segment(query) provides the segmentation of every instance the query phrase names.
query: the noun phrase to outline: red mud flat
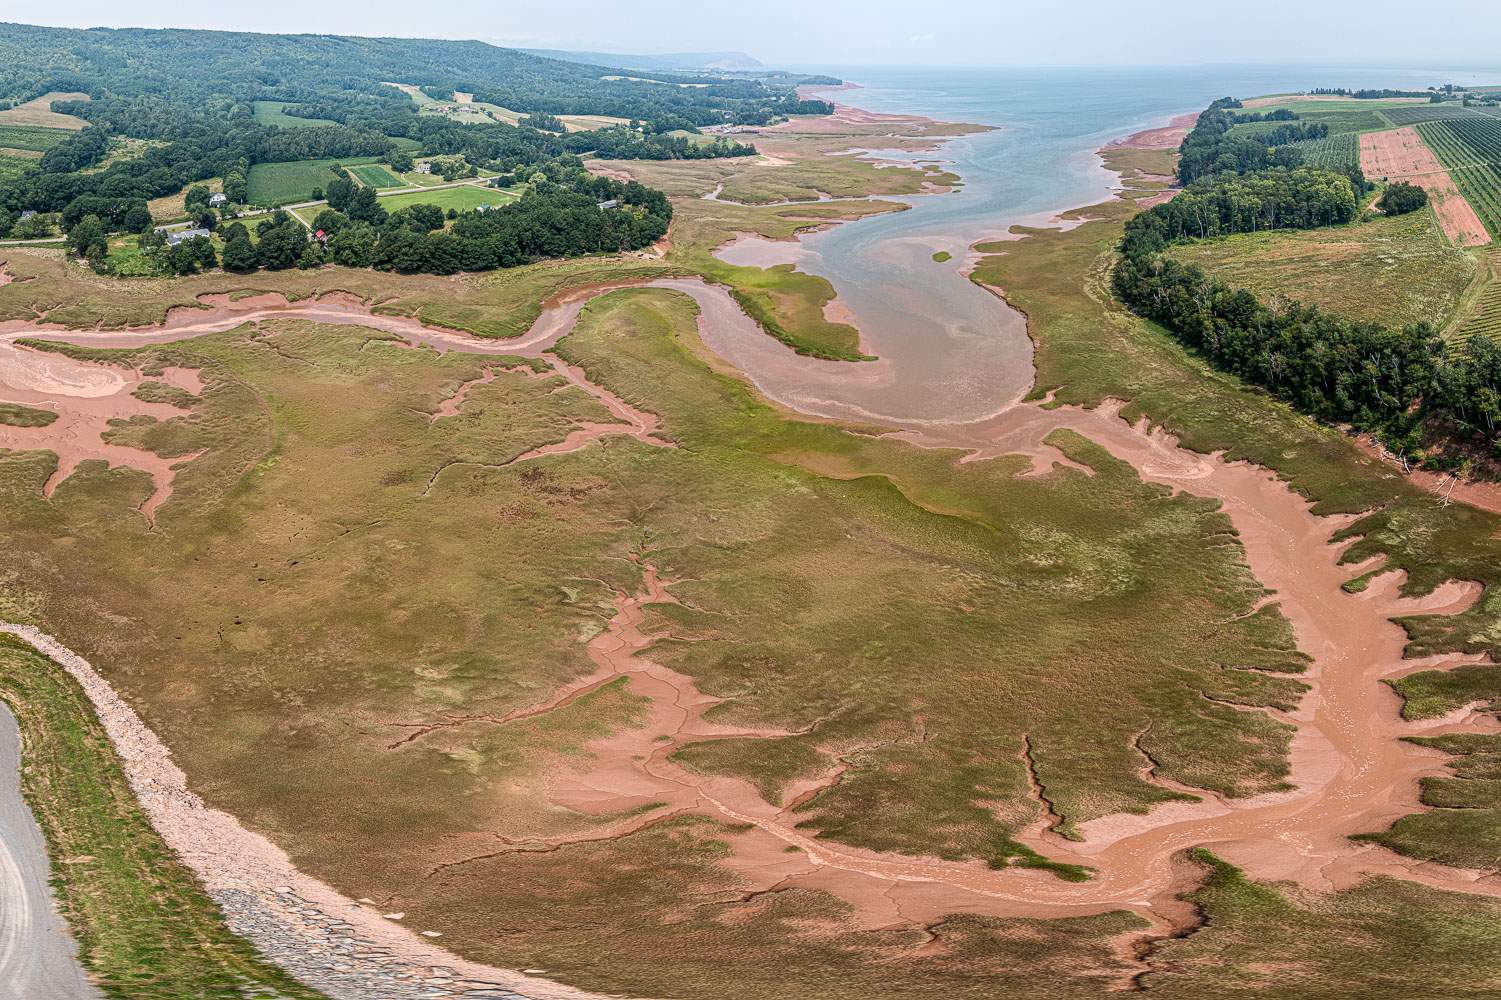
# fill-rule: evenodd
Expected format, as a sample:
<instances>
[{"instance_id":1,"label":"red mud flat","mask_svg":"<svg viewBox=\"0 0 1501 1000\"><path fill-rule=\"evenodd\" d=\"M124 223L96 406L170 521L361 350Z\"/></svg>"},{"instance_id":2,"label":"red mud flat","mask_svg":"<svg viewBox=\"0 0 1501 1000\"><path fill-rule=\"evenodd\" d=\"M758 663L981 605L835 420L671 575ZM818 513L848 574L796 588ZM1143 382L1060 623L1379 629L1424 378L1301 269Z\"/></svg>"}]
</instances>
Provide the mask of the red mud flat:
<instances>
[{"instance_id":1,"label":"red mud flat","mask_svg":"<svg viewBox=\"0 0 1501 1000\"><path fill-rule=\"evenodd\" d=\"M977 421L936 422L896 435L925 446L969 449L968 462L1020 452L1045 469L1062 456L1044 440L1056 428L1074 429L1134 466L1146 480L1222 500L1243 542L1249 564L1286 613L1313 666L1299 678L1312 685L1295 712L1275 715L1293 726L1291 791L1239 800L1192 788L1202 801L1160 805L1144 816L1107 816L1082 825L1083 844L1052 834L1045 802L1021 839L1055 860L1089 865L1097 876L1086 883L1066 883L1042 872L874 852L822 840L798 828L792 808L836 783L859 747L826 747L834 758L827 773L792 790L788 805L772 806L747 781L692 773L669 759L680 743L707 739L786 737L787 732L718 725L702 717L715 700L696 690L691 679L650 660L653 636L640 632L644 603L673 601L670 582L659 580L644 552L642 591L618 594L611 628L588 643L596 670L527 709L505 716L393 721L393 752L424 735L459 725L499 725L547 711L619 677L651 700L645 724L588 744L595 758L585 771L553 774L546 786L554 804L593 816L661 801L660 809L568 838L499 843L487 853L443 857L433 875L480 857L606 839L687 811L749 825L726 864L745 876L751 892L796 886L823 888L850 901L864 926L910 926L960 911L1009 916L1057 916L1129 909L1151 920L1155 934L1181 920L1184 875L1173 859L1185 848L1204 845L1259 878L1291 879L1314 890L1342 889L1372 875L1390 875L1448 889L1501 897L1501 877L1412 860L1347 835L1380 828L1418 810L1418 780L1445 772L1446 757L1399 740L1406 735L1498 731L1494 715L1465 711L1415 724L1400 720L1400 698L1381 680L1419 669L1448 668L1480 660L1462 653L1403 661L1405 634L1389 618L1414 612L1456 614L1477 599L1479 585L1452 580L1425 597L1401 598L1399 573L1382 574L1360 595L1345 593L1341 584L1372 566L1339 566L1341 550L1327 540L1352 518L1316 518L1306 502L1264 469L1185 451L1169 436L1121 420L1116 405L1087 410L1019 404ZM573 290L552 300L527 335L506 345L424 328L412 320L371 316L345 300L250 306L233 316L200 314L173 330L46 335L91 345L185 339L219 323L241 323L251 311L399 330L414 341L490 354L540 352L571 330L585 299L617 286ZM701 305L700 328L711 350L751 336L778 353L775 365L818 367L761 334L722 288L694 280L662 279L649 285L688 293ZM1144 757L1143 777L1179 789L1158 777ZM740 353L741 365L763 356Z\"/></svg>"},{"instance_id":2,"label":"red mud flat","mask_svg":"<svg viewBox=\"0 0 1501 1000\"><path fill-rule=\"evenodd\" d=\"M155 488L139 508L148 521L153 521L156 509L168 498L177 471L197 454L166 458L138 449L106 443L101 436L110 429L110 421L144 415L165 421L189 412L168 404L145 402L131 394L147 381L164 382L197 395L204 389L195 371L168 367L162 375L148 378L137 372L76 361L65 356L31 350L0 340L0 401L56 412L58 418L44 427L16 427L0 423L0 448L19 450L52 450L58 457L57 467L43 486L43 495L50 500L58 484L67 479L82 462L100 460L112 468L127 466L149 473Z\"/></svg>"},{"instance_id":3,"label":"red mud flat","mask_svg":"<svg viewBox=\"0 0 1501 1000\"><path fill-rule=\"evenodd\" d=\"M24 428L0 425L0 446L20 450L50 449L59 455L58 466L42 490L47 498L84 461L96 459L149 472L156 488L140 509L149 521L170 495L173 478L196 454L168 459L101 440L111 420L147 414L163 421L186 413L170 405L144 402L131 394L147 379L136 372L21 347L18 339L37 339L100 348L131 348L179 341L274 319L299 319L326 324L359 326L395 333L410 346L420 343L442 352L453 350L489 355L545 358L556 373L602 402L619 423L580 423L563 441L537 448L514 461L574 451L610 435L630 436L647 443L670 447L672 443L656 437L657 416L636 409L611 392L590 382L582 371L545 352L572 328L585 302L604 291L633 285L635 281L604 285L581 285L552 296L526 335L510 341L497 341L425 326L413 319L372 315L358 297L332 292L314 300L291 302L277 293L232 300L226 295L202 296L206 309L180 308L171 310L164 325L117 332L67 332L52 323L0 322L0 400L58 412L59 418L46 427ZM169 368L160 380L197 394L204 389L195 372ZM437 402L430 421L456 414L473 382L461 386L456 396ZM478 384L494 379L492 367Z\"/></svg>"},{"instance_id":4,"label":"red mud flat","mask_svg":"<svg viewBox=\"0 0 1501 1000\"><path fill-rule=\"evenodd\" d=\"M1200 113L1195 112L1174 117L1167 126L1159 127L1145 130L1112 140L1103 148L1128 148L1154 150L1178 148L1187 134L1195 125Z\"/></svg>"},{"instance_id":5,"label":"red mud flat","mask_svg":"<svg viewBox=\"0 0 1501 1000\"><path fill-rule=\"evenodd\" d=\"M1360 138L1360 161L1363 172L1368 176L1404 180L1422 187L1428 192L1437 218L1446 237L1457 246L1480 246L1491 242L1490 235L1451 177L1428 148L1415 128L1407 127L1388 131L1364 133Z\"/></svg>"}]
</instances>

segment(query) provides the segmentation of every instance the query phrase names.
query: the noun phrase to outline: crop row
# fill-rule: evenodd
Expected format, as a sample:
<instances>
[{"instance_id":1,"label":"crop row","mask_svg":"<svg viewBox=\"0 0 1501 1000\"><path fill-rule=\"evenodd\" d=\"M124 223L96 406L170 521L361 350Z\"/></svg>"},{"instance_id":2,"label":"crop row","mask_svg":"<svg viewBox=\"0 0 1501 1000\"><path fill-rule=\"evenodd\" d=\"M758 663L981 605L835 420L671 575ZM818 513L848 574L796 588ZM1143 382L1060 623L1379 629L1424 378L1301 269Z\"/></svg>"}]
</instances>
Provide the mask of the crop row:
<instances>
[{"instance_id":1,"label":"crop row","mask_svg":"<svg viewBox=\"0 0 1501 1000\"><path fill-rule=\"evenodd\" d=\"M1383 108L1381 113L1395 125L1399 127L1433 121L1492 117L1474 109L1444 104L1417 105L1393 108Z\"/></svg>"},{"instance_id":2,"label":"crop row","mask_svg":"<svg viewBox=\"0 0 1501 1000\"><path fill-rule=\"evenodd\" d=\"M1496 164L1485 164L1478 166L1465 167L1449 171L1460 191L1469 202L1493 237L1501 236L1501 167Z\"/></svg>"},{"instance_id":3,"label":"crop row","mask_svg":"<svg viewBox=\"0 0 1501 1000\"><path fill-rule=\"evenodd\" d=\"M1359 164L1359 134L1352 132L1317 138L1290 144L1303 151L1304 162L1312 166L1338 169Z\"/></svg>"},{"instance_id":4,"label":"crop row","mask_svg":"<svg viewBox=\"0 0 1501 1000\"><path fill-rule=\"evenodd\" d=\"M1501 162L1501 118L1475 118L1422 124L1418 126L1419 133L1447 166L1461 166L1479 162Z\"/></svg>"},{"instance_id":5,"label":"crop row","mask_svg":"<svg viewBox=\"0 0 1501 1000\"><path fill-rule=\"evenodd\" d=\"M1463 348L1472 335L1482 332L1488 334L1493 340L1501 341L1501 246L1493 246L1487 250L1493 275L1498 276L1482 296L1479 313L1454 336L1451 347L1457 350Z\"/></svg>"}]
</instances>

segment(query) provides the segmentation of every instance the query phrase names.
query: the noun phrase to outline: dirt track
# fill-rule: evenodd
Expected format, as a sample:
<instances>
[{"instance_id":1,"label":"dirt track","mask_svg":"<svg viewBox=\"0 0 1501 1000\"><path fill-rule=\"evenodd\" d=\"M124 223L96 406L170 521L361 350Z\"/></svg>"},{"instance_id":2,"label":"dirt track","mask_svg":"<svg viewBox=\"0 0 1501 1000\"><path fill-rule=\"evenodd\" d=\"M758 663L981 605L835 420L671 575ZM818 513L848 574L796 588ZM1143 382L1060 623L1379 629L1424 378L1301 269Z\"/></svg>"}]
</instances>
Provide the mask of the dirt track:
<instances>
[{"instance_id":1,"label":"dirt track","mask_svg":"<svg viewBox=\"0 0 1501 1000\"><path fill-rule=\"evenodd\" d=\"M877 854L816 839L799 830L790 808L770 806L746 781L693 775L667 759L680 742L736 736L776 738L786 733L714 726L701 717L712 701L695 690L689 678L650 662L649 639L638 631L642 602L671 600L670 585L657 580L648 560L644 594L619 594L611 630L589 643L598 670L525 711L507 717L393 721L393 750L429 732L458 725L499 725L548 708L623 675L633 692L653 698L646 725L590 745L598 760L588 772L555 775L548 787L554 803L590 815L662 801L664 806L624 826L607 826L574 839L603 840L678 812L695 811L754 826L738 838L732 865L752 882L751 891L801 885L827 889L853 902L867 927L926 921L953 912L1051 916L1130 908L1162 927L1170 925L1180 882L1171 860L1181 848L1205 844L1258 877L1292 879L1317 890L1348 886L1371 874L1388 874L1453 889L1501 896L1495 876L1423 864L1345 835L1379 828L1417 809L1417 779L1443 772L1444 758L1397 740L1415 732L1496 731L1494 716L1467 711L1419 727L1400 722L1398 698L1379 679L1425 666L1448 667L1477 659L1459 655L1402 661L1403 633L1388 617L1418 610L1453 614L1475 599L1476 587L1454 582L1415 602L1397 598L1398 576L1382 575L1362 596L1347 595L1339 585L1368 567L1341 567L1328 538L1345 521L1313 517L1306 503L1262 470L1183 451L1170 438L1126 425L1110 407L1089 411L1022 404L975 422L927 425L902 435L924 445L970 448L970 460L1011 453L1027 453L1045 465L1062 457L1042 440L1056 427L1074 428L1136 467L1146 479L1224 500L1259 578L1275 591L1314 667L1305 678L1315 686L1288 720L1299 728L1292 750L1295 791L1234 801L1195 789L1204 801L1161 805L1145 816L1112 816L1084 824L1082 845L1047 833L1041 818L1024 837L1050 858L1089 865L1099 876L1088 883L1066 883L1040 872ZM37 335L95 346L176 341L255 319L285 317L377 327L444 349L536 355L570 330L584 301L615 286L595 286L554 299L527 335L512 342L484 341L390 317L371 317L353 301L217 303L213 312L174 317L167 327L116 334L10 329L5 336ZM767 341L721 288L693 280L665 279L650 284L687 293L701 305L704 341L721 356L757 358L740 340ZM837 762L824 777L793 790L789 802L801 802L837 779L846 765ZM648 413L628 424L642 438L656 425ZM549 849L559 842L504 844L500 851ZM441 871L474 859L448 856L434 870ZM782 365L814 364L783 350ZM609 406L611 393L583 383Z\"/></svg>"}]
</instances>

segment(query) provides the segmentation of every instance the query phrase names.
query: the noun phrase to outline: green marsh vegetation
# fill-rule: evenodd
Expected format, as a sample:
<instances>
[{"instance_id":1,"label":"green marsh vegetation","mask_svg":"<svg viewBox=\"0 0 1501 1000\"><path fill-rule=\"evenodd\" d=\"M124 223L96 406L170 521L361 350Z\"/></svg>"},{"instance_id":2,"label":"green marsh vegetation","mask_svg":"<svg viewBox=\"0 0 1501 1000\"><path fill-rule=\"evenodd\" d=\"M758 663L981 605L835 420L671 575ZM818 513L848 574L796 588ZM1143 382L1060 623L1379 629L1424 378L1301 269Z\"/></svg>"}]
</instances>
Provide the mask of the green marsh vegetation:
<instances>
[{"instance_id":1,"label":"green marsh vegetation","mask_svg":"<svg viewBox=\"0 0 1501 1000\"><path fill-rule=\"evenodd\" d=\"M57 419L57 414L51 411L33 408L17 404L0 402L0 424L30 428L48 426Z\"/></svg>"},{"instance_id":2,"label":"green marsh vegetation","mask_svg":"<svg viewBox=\"0 0 1501 1000\"><path fill-rule=\"evenodd\" d=\"M1139 921L1121 914L1058 922L949 918L944 954L916 955L924 934L861 931L837 897L806 890L737 902L745 886L722 861L738 833L691 817L610 842L468 862L429 878L433 865L494 853L495 838L581 834L610 821L549 807L541 784L553 768L589 768L588 739L637 722L629 682L518 725L452 724L390 749L422 724L525 707L593 667L583 645L613 612L612 591L635 591L643 546L683 604L653 607L647 625L664 635L652 655L725 700L715 718L808 731L797 738L688 746L683 764L752 780L768 796L844 755L853 770L798 811L808 830L843 843L1006 865L1049 866L1010 837L1037 818L1022 753L1029 739L1039 780L1066 833L1083 820L1180 796L1142 779L1145 747L1167 777L1240 796L1281 786L1290 727L1237 706L1293 705L1303 660L1275 606L1245 617L1262 597L1226 517L1205 500L1166 494L1080 436L1059 433L1051 443L1093 473L1059 467L1028 478L1025 458L956 465L955 456L785 417L705 360L691 299L665 290L626 290L595 301L559 351L599 383L660 418L670 449L621 438L507 468L509 459L609 414L557 376L505 371L468 390L458 416L429 420L439 403L499 360L402 347L384 333L286 320L115 356L135 364L197 367L206 385L192 417L209 450L181 471L152 532L135 509L151 488L143 473L86 464L43 503L49 453L0 455L4 531L16 576L6 587L34 594L38 617L115 681L168 743L203 795L288 847L298 864L352 895L390 900L474 958L544 969L580 986L723 997L727 962L765 993L791 975L825 977L828 996L911 996L909 982L979 987L973 976L1016 977L1040 955L1080 976L1061 988L1085 996L1123 968L1101 949ZM83 281L72 288L98 312L118 296ZM576 873L577 891L542 893L562 864ZM427 280L382 278L393 292L420 292Z\"/></svg>"},{"instance_id":3,"label":"green marsh vegetation","mask_svg":"<svg viewBox=\"0 0 1501 1000\"><path fill-rule=\"evenodd\" d=\"M145 997L178 1000L225 996L273 997L313 1000L322 995L302 987L224 927L217 905L206 895L195 875L175 858L146 819L86 695L63 669L14 638L0 635L0 698L10 705L20 725L24 740L23 792L47 840L54 871L52 885L79 948L80 959L107 997L128 1000ZM9 619L18 609L11 583L6 583L7 599L0 602Z\"/></svg>"}]
</instances>

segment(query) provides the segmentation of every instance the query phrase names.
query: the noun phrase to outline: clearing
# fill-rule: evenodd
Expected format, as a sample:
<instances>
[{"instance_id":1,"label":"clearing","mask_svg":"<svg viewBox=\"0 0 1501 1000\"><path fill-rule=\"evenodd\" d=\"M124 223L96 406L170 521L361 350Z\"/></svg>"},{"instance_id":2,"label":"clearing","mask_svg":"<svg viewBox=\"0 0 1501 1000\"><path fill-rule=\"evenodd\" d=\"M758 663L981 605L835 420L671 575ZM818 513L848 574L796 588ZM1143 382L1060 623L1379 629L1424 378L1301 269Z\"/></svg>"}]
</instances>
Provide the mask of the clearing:
<instances>
[{"instance_id":1,"label":"clearing","mask_svg":"<svg viewBox=\"0 0 1501 1000\"><path fill-rule=\"evenodd\" d=\"M404 183L385 165L377 163L350 167L349 172L355 179L365 186L379 189L405 187Z\"/></svg>"},{"instance_id":2,"label":"clearing","mask_svg":"<svg viewBox=\"0 0 1501 1000\"><path fill-rule=\"evenodd\" d=\"M88 124L85 120L77 117L53 112L50 107L53 101L86 101L90 99L88 94L80 92L51 92L15 107L0 112L0 125L35 126L74 130L80 130Z\"/></svg>"},{"instance_id":3,"label":"clearing","mask_svg":"<svg viewBox=\"0 0 1501 1000\"><path fill-rule=\"evenodd\" d=\"M1368 177L1410 181L1428 191L1432 207L1447 238L1457 246L1479 246L1490 242L1491 236L1473 208L1460 192L1453 179L1435 157L1415 128L1409 126L1399 129L1361 134L1361 168Z\"/></svg>"},{"instance_id":4,"label":"clearing","mask_svg":"<svg viewBox=\"0 0 1501 1000\"><path fill-rule=\"evenodd\" d=\"M277 205L313 200L315 189L321 189L339 176L331 169L336 163L345 167L378 162L379 157L350 157L253 164L247 179L247 202L253 205Z\"/></svg>"},{"instance_id":5,"label":"clearing","mask_svg":"<svg viewBox=\"0 0 1501 1000\"><path fill-rule=\"evenodd\" d=\"M254 110L253 117L256 122L265 125L272 125L289 128L338 125L335 121L326 119L293 117L284 113L287 102L263 101L254 101L253 106Z\"/></svg>"},{"instance_id":6,"label":"clearing","mask_svg":"<svg viewBox=\"0 0 1501 1000\"><path fill-rule=\"evenodd\" d=\"M1172 257L1202 265L1207 272L1233 286L1246 288L1265 301L1275 294L1361 319L1399 326L1425 320L1440 329L1449 321L1476 272L1469 251L1449 245L1429 212L1414 212L1394 217L1381 216L1347 226L1313 230L1282 230L1240 235L1172 248Z\"/></svg>"},{"instance_id":7,"label":"clearing","mask_svg":"<svg viewBox=\"0 0 1501 1000\"><path fill-rule=\"evenodd\" d=\"M395 194L381 195L380 204L393 213L406 205L421 204L435 205L446 211L451 208L461 212L471 210L484 205L497 206L516 200L518 196L507 191L482 185L461 185L461 186L431 190L403 191Z\"/></svg>"}]
</instances>

